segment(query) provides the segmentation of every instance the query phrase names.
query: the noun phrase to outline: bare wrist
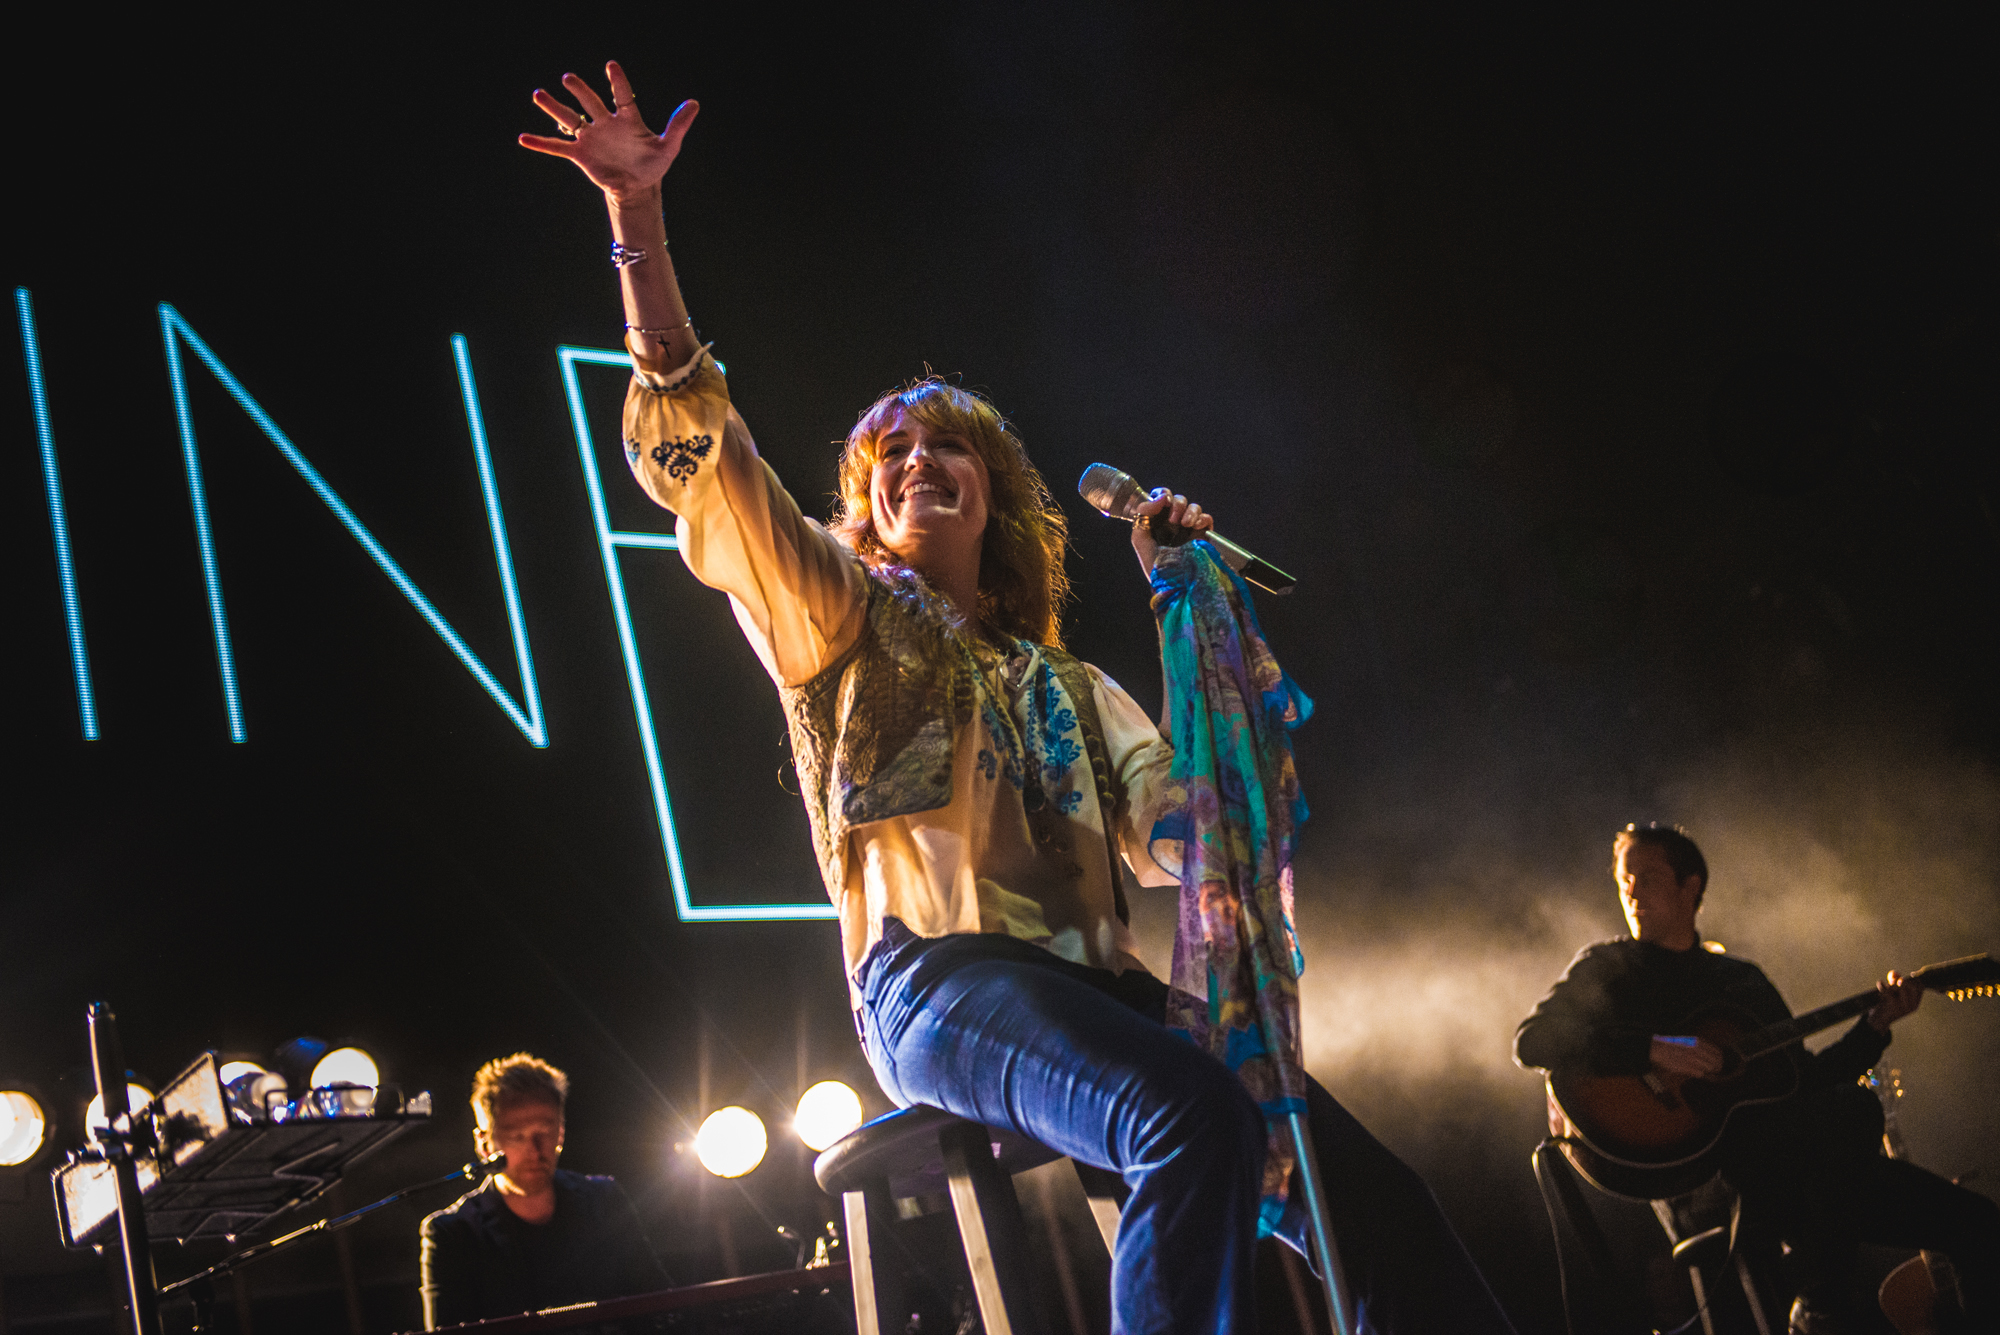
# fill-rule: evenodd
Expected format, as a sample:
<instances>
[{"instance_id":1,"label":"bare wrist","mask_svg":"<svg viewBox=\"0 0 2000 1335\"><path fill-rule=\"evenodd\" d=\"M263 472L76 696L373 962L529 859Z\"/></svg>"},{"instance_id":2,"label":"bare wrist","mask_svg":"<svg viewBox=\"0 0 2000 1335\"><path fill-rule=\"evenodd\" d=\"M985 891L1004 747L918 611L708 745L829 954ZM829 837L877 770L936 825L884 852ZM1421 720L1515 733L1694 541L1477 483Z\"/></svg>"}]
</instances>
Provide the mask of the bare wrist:
<instances>
[{"instance_id":1,"label":"bare wrist","mask_svg":"<svg viewBox=\"0 0 2000 1335\"><path fill-rule=\"evenodd\" d=\"M660 184L656 182L649 186L625 191L606 190L607 205L614 213L627 214L649 212L657 216L661 209L662 194Z\"/></svg>"}]
</instances>

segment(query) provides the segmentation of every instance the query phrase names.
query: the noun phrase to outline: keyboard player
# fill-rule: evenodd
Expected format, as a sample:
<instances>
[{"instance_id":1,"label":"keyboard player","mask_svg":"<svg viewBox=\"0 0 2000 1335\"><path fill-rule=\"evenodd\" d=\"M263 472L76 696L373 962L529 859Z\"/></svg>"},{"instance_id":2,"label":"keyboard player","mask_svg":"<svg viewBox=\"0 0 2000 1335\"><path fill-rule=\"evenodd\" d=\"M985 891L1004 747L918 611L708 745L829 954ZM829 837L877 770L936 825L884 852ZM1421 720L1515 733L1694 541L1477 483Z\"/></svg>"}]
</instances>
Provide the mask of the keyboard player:
<instances>
[{"instance_id":1,"label":"keyboard player","mask_svg":"<svg viewBox=\"0 0 2000 1335\"><path fill-rule=\"evenodd\" d=\"M612 1177L579 1175L556 1167L563 1145L568 1078L553 1065L522 1052L486 1063L477 1073L470 1098L476 1121L475 1143L482 1158L504 1152L507 1166L452 1205L427 1217L420 1227L422 1297L426 1330L550 1307L650 1292L671 1287L628 1199Z\"/></svg>"}]
</instances>

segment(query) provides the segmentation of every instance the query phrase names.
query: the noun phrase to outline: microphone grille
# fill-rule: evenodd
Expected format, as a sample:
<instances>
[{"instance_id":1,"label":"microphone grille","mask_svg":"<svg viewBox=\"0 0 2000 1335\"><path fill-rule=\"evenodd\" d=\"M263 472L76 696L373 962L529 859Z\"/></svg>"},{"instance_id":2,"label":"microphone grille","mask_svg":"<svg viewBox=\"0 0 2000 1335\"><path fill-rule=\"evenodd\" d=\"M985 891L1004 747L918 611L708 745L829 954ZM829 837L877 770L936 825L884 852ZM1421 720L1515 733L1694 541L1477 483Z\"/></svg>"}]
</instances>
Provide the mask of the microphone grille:
<instances>
[{"instance_id":1,"label":"microphone grille","mask_svg":"<svg viewBox=\"0 0 2000 1335\"><path fill-rule=\"evenodd\" d=\"M1079 494L1091 505L1106 515L1127 518L1141 491L1139 484L1132 476L1108 464L1094 463L1085 469L1078 483Z\"/></svg>"}]
</instances>

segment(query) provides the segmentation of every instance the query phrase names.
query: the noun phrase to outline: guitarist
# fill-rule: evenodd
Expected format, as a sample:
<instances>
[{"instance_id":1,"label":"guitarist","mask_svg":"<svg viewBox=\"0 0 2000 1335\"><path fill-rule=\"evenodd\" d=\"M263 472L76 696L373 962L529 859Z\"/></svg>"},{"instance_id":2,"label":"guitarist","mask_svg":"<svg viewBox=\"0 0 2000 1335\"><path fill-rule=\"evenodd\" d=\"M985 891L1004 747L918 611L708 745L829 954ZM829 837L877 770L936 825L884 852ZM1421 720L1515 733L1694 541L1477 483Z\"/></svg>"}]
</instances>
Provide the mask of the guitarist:
<instances>
[{"instance_id":1,"label":"guitarist","mask_svg":"<svg viewBox=\"0 0 2000 1335\"><path fill-rule=\"evenodd\" d=\"M1795 1332L1853 1329L1840 1321L1858 1242L1946 1252L1961 1270L1971 1330L2000 1330L2000 1206L1905 1162L1882 1158L1880 1104L1856 1082L1883 1055L1893 1023L1918 1009L1923 989L1892 971L1877 986L1881 999L1839 1040L1813 1055L1800 1042L1774 1056L1794 1065L1797 1091L1782 1101L1736 1108L1717 1152L1717 1168L1742 1199L1747 1244L1774 1252L1779 1239L1791 1246ZM1615 877L1630 935L1587 947L1517 1031L1515 1057L1526 1068L1580 1067L1594 1076L1669 1074L1703 1079L1725 1072L1727 1057L1713 1042L1686 1033L1685 1019L1703 1007L1726 1002L1763 1025L1789 1019L1787 1004L1759 967L1704 946L1695 927L1709 875L1704 857L1685 831L1654 824L1629 826L1614 838Z\"/></svg>"}]
</instances>

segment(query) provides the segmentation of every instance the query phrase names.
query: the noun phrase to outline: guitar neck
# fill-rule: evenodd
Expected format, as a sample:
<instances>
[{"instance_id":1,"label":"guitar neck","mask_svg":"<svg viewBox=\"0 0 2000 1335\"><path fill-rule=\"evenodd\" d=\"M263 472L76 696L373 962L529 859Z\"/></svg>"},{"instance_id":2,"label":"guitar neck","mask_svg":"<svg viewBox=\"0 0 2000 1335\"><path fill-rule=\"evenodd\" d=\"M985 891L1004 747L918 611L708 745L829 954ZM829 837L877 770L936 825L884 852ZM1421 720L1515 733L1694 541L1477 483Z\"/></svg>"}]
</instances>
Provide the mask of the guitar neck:
<instances>
[{"instance_id":1,"label":"guitar neck","mask_svg":"<svg viewBox=\"0 0 2000 1335\"><path fill-rule=\"evenodd\" d=\"M1742 1060L1749 1061L1870 1010L1880 999L1878 992L1872 989L1747 1034L1736 1046Z\"/></svg>"},{"instance_id":2,"label":"guitar neck","mask_svg":"<svg viewBox=\"0 0 2000 1335\"><path fill-rule=\"evenodd\" d=\"M1734 1047L1742 1060L1748 1061L1767 1054L1809 1035L1871 1010L1881 998L1879 992L1872 989L1745 1035ZM2000 962L1985 953L1918 968L1907 976L1907 981L1958 1000L1976 996L2000 996Z\"/></svg>"}]
</instances>

